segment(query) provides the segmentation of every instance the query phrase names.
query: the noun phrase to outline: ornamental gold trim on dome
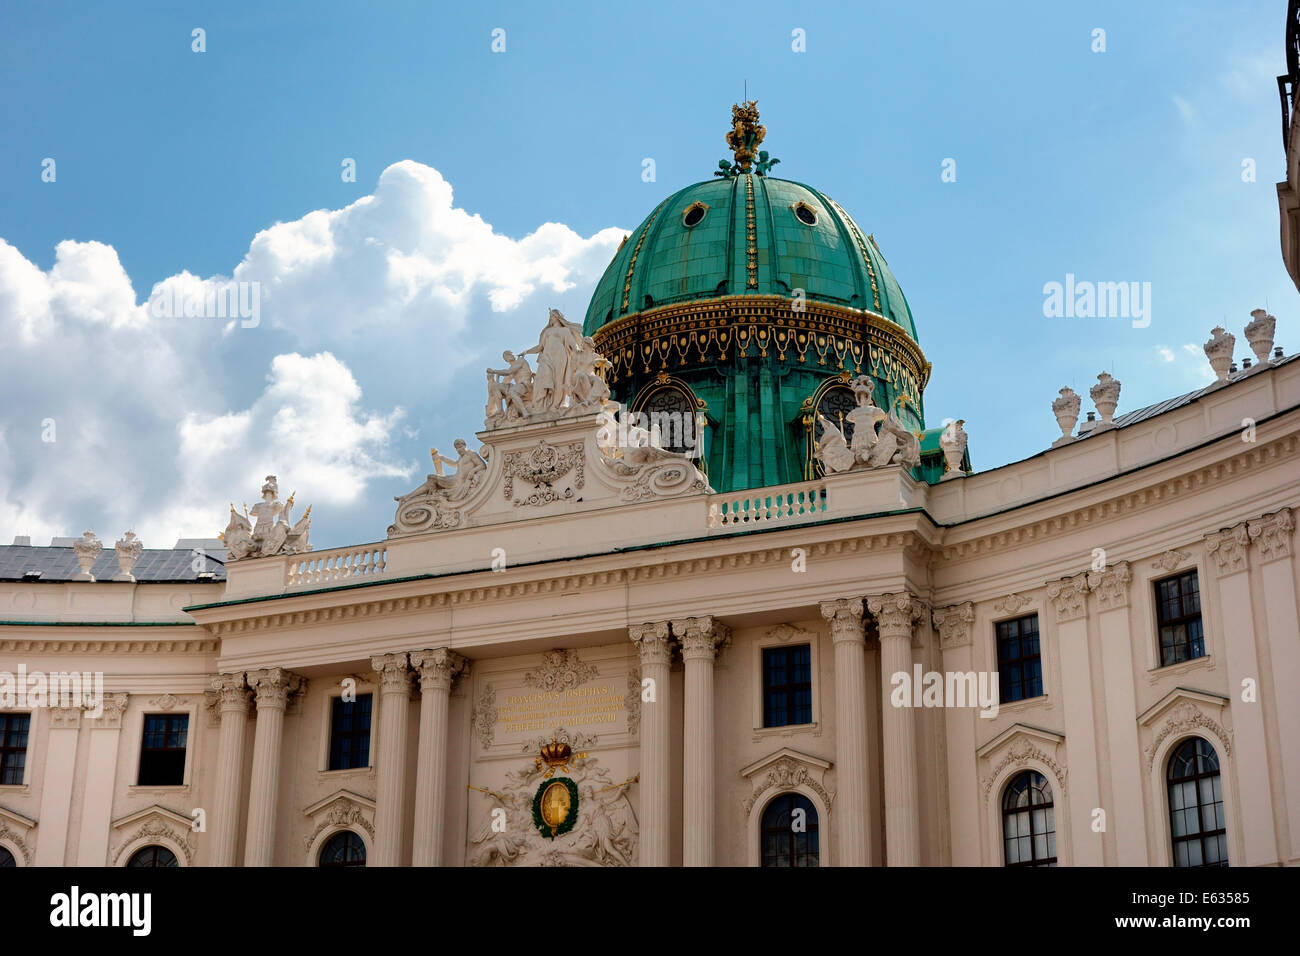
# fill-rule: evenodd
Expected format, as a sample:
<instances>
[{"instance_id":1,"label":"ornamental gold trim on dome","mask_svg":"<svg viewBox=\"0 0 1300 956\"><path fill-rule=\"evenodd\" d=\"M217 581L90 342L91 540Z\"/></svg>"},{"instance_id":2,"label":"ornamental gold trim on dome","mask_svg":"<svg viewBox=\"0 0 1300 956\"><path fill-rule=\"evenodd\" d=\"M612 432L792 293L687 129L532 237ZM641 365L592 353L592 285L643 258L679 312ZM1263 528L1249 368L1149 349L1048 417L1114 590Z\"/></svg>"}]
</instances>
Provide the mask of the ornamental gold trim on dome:
<instances>
[{"instance_id":1,"label":"ornamental gold trim on dome","mask_svg":"<svg viewBox=\"0 0 1300 956\"><path fill-rule=\"evenodd\" d=\"M621 312L626 313L629 307L629 297L631 285L638 257L645 239L656 218L668 201L664 199L645 222L631 256L625 278L622 301Z\"/></svg>"},{"instance_id":2,"label":"ornamental gold trim on dome","mask_svg":"<svg viewBox=\"0 0 1300 956\"><path fill-rule=\"evenodd\" d=\"M865 242L856 223L838 203L829 197L824 197L836 210L841 220L847 225L859 248L861 256L866 266L872 291L874 308L877 312L881 311L878 285L871 258L866 248ZM875 244L873 236L873 246Z\"/></svg>"},{"instance_id":3,"label":"ornamental gold trim on dome","mask_svg":"<svg viewBox=\"0 0 1300 956\"><path fill-rule=\"evenodd\" d=\"M774 350L778 359L870 374L895 386L919 405L932 368L919 347L898 325L877 314L807 299L797 312L789 298L778 296L734 295L667 305L624 316L596 330L593 336L598 351L606 358L610 384L635 373L671 372L757 350L757 357L765 357Z\"/></svg>"}]
</instances>

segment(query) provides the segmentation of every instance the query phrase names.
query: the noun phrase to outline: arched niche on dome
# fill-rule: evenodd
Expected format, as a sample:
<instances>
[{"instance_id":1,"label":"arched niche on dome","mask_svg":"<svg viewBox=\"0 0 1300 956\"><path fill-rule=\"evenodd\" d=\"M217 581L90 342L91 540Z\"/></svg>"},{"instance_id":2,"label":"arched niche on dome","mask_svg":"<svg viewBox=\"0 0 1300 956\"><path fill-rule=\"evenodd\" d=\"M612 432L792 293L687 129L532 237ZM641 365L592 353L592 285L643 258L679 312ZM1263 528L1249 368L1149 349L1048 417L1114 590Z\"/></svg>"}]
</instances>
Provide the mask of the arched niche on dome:
<instances>
[{"instance_id":1,"label":"arched niche on dome","mask_svg":"<svg viewBox=\"0 0 1300 956\"><path fill-rule=\"evenodd\" d=\"M661 443L665 449L686 454L695 453L698 468L707 475L706 438L708 430L707 405L685 381L661 372L657 378L642 389L633 400L629 410L636 416L645 416L645 421L634 419L634 423L649 429L655 424L659 424Z\"/></svg>"}]
</instances>

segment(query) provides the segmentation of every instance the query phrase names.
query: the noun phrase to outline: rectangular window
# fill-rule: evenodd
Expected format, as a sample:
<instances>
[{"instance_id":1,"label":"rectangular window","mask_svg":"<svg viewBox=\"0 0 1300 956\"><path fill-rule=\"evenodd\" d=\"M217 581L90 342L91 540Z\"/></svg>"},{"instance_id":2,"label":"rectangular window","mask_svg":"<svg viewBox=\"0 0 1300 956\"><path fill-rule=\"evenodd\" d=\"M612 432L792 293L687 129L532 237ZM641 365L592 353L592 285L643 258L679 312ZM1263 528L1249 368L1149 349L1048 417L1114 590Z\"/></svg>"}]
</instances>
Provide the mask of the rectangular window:
<instances>
[{"instance_id":1,"label":"rectangular window","mask_svg":"<svg viewBox=\"0 0 1300 956\"><path fill-rule=\"evenodd\" d=\"M372 694L361 694L353 701L347 701L340 697L332 699L332 708L329 759L328 770L341 770L369 767L369 757L372 703Z\"/></svg>"},{"instance_id":2,"label":"rectangular window","mask_svg":"<svg viewBox=\"0 0 1300 956\"><path fill-rule=\"evenodd\" d=\"M1166 666L1205 656L1199 592L1198 574L1196 570L1155 582L1157 617L1160 640L1161 666Z\"/></svg>"},{"instance_id":3,"label":"rectangular window","mask_svg":"<svg viewBox=\"0 0 1300 956\"><path fill-rule=\"evenodd\" d=\"M1038 620L1037 613L1020 618L996 623L998 666L999 670L1000 703L1006 703L1042 696L1042 674Z\"/></svg>"},{"instance_id":4,"label":"rectangular window","mask_svg":"<svg viewBox=\"0 0 1300 956\"><path fill-rule=\"evenodd\" d=\"M763 727L776 727L812 723L811 645L806 644L797 646L764 648L762 652L763 682Z\"/></svg>"},{"instance_id":5,"label":"rectangular window","mask_svg":"<svg viewBox=\"0 0 1300 956\"><path fill-rule=\"evenodd\" d=\"M138 776L138 786L176 786L184 784L184 778L189 718L187 714L172 715L166 714L146 714L144 718L144 729Z\"/></svg>"},{"instance_id":6,"label":"rectangular window","mask_svg":"<svg viewBox=\"0 0 1300 956\"><path fill-rule=\"evenodd\" d=\"M22 785L30 724L30 714L11 714L0 714L0 785Z\"/></svg>"}]
</instances>

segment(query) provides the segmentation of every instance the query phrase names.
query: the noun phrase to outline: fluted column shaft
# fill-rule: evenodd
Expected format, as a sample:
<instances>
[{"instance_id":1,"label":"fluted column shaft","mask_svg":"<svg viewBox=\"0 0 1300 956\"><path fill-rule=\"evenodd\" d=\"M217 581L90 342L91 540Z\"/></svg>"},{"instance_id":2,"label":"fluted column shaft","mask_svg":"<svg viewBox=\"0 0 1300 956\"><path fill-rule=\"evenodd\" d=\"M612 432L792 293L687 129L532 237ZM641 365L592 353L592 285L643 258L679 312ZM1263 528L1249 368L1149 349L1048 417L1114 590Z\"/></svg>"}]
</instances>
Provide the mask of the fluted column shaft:
<instances>
[{"instance_id":1,"label":"fluted column shaft","mask_svg":"<svg viewBox=\"0 0 1300 956\"><path fill-rule=\"evenodd\" d=\"M249 693L243 673L220 675L211 682L212 688L217 692L220 722L216 775L216 789L210 827L211 853L209 865L229 867L236 865L240 795L249 709Z\"/></svg>"},{"instance_id":2,"label":"fluted column shaft","mask_svg":"<svg viewBox=\"0 0 1300 956\"><path fill-rule=\"evenodd\" d=\"M869 863L867 804L867 731L865 646L861 599L841 599L821 603L821 613L829 623L834 646L835 668L836 790L834 829L837 835L837 865L842 866L865 866Z\"/></svg>"},{"instance_id":3,"label":"fluted column shaft","mask_svg":"<svg viewBox=\"0 0 1300 956\"><path fill-rule=\"evenodd\" d=\"M402 853L403 805L406 776L406 748L410 691L410 676L407 653L401 652L372 658L372 667L380 677L380 710L376 759L377 771L374 866L400 866Z\"/></svg>"},{"instance_id":4,"label":"fluted column shaft","mask_svg":"<svg viewBox=\"0 0 1300 956\"><path fill-rule=\"evenodd\" d=\"M712 866L714 862L715 768L714 737L714 664L717 653L729 640L729 630L709 616L672 621L672 632L681 645L685 671L684 729L683 860L685 866Z\"/></svg>"},{"instance_id":5,"label":"fluted column shaft","mask_svg":"<svg viewBox=\"0 0 1300 956\"><path fill-rule=\"evenodd\" d=\"M671 642L668 622L629 626L629 635L639 652L643 685L640 730L640 764L639 785L640 833L639 862L641 866L668 866L670 861L669 800L670 742L670 676Z\"/></svg>"},{"instance_id":6,"label":"fluted column shaft","mask_svg":"<svg viewBox=\"0 0 1300 956\"><path fill-rule=\"evenodd\" d=\"M912 626L920 611L920 604L911 594L901 592L869 598L868 605L878 624L881 648L883 758L886 822L886 861L888 866L917 866L920 862L919 803L915 746L915 718L912 706L895 706L890 702L893 675L900 673L912 676Z\"/></svg>"},{"instance_id":7,"label":"fluted column shaft","mask_svg":"<svg viewBox=\"0 0 1300 956\"><path fill-rule=\"evenodd\" d=\"M416 780L413 853L414 866L441 866L443 861L444 821L446 805L447 723L450 691L454 680L465 672L468 663L464 657L451 650L443 649L414 651L410 657L411 665L420 675L421 699Z\"/></svg>"},{"instance_id":8,"label":"fluted column shaft","mask_svg":"<svg viewBox=\"0 0 1300 956\"><path fill-rule=\"evenodd\" d=\"M257 716L248 806L248 821L244 859L244 866L273 866L284 715L289 695L300 688L302 679L280 668L270 668L247 673L247 681L256 696Z\"/></svg>"}]
</instances>

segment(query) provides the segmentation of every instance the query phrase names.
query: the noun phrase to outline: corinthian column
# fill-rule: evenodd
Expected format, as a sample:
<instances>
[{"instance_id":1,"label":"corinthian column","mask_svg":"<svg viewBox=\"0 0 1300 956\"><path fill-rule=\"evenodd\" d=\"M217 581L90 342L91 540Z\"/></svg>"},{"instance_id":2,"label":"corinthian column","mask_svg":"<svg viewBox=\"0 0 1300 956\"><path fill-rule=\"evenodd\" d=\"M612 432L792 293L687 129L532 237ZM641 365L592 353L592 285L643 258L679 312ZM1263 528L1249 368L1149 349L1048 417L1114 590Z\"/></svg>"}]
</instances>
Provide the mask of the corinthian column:
<instances>
[{"instance_id":1,"label":"corinthian column","mask_svg":"<svg viewBox=\"0 0 1300 956\"><path fill-rule=\"evenodd\" d=\"M450 690L454 680L467 670L468 660L448 648L412 651L409 660L420 676L421 699L416 780L413 857L414 866L442 866L446 788L447 722Z\"/></svg>"},{"instance_id":2,"label":"corinthian column","mask_svg":"<svg viewBox=\"0 0 1300 956\"><path fill-rule=\"evenodd\" d=\"M882 713L887 866L915 866L920 864L919 805L915 751L915 723L913 709L909 706L898 707L888 703L893 676L898 673L912 674L912 626L921 611L920 601L906 591L869 597L868 606L877 623L881 647Z\"/></svg>"},{"instance_id":3,"label":"corinthian column","mask_svg":"<svg viewBox=\"0 0 1300 956\"><path fill-rule=\"evenodd\" d=\"M248 807L248 820L244 859L244 866L273 866L283 722L289 694L301 690L303 679L279 667L248 672L246 679L256 698L257 716Z\"/></svg>"},{"instance_id":4,"label":"corinthian column","mask_svg":"<svg viewBox=\"0 0 1300 956\"><path fill-rule=\"evenodd\" d=\"M837 834L837 863L841 866L866 866L868 862L866 670L862 599L854 598L823 602L820 606L822 616L828 621L834 646L835 671L836 780L838 791L835 803L836 816L834 827Z\"/></svg>"},{"instance_id":5,"label":"corinthian column","mask_svg":"<svg viewBox=\"0 0 1300 956\"><path fill-rule=\"evenodd\" d=\"M231 674L222 674L210 681L212 688L217 692L220 721L220 730L216 774L216 789L211 826L212 851L209 865L229 867L235 866L240 808L240 784L242 780L250 695L243 672Z\"/></svg>"},{"instance_id":6,"label":"corinthian column","mask_svg":"<svg viewBox=\"0 0 1300 956\"><path fill-rule=\"evenodd\" d=\"M639 861L641 866L668 866L670 859L669 811L670 656L671 642L668 622L658 622L629 626L629 634L639 653L643 683L643 698L640 728L640 836Z\"/></svg>"},{"instance_id":7,"label":"corinthian column","mask_svg":"<svg viewBox=\"0 0 1300 956\"><path fill-rule=\"evenodd\" d=\"M715 781L713 671L716 653L729 642L729 629L710 616L673 620L672 633L680 643L685 667L684 738L684 754L683 861L685 866L712 866L714 862Z\"/></svg>"},{"instance_id":8,"label":"corinthian column","mask_svg":"<svg viewBox=\"0 0 1300 956\"><path fill-rule=\"evenodd\" d=\"M393 867L401 864L403 818L406 771L406 747L410 690L410 676L407 653L401 652L372 657L371 666L379 674L380 690L380 711L378 732L377 763L378 773L375 824L375 849L373 865Z\"/></svg>"}]
</instances>

